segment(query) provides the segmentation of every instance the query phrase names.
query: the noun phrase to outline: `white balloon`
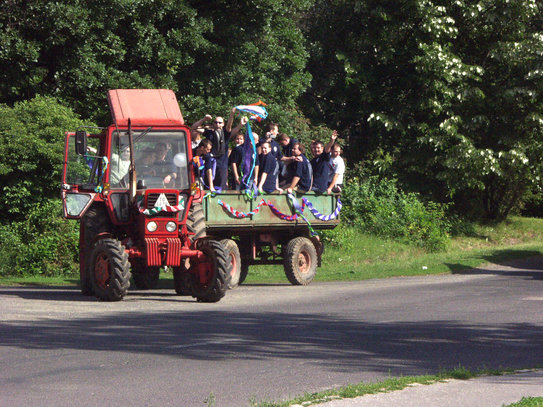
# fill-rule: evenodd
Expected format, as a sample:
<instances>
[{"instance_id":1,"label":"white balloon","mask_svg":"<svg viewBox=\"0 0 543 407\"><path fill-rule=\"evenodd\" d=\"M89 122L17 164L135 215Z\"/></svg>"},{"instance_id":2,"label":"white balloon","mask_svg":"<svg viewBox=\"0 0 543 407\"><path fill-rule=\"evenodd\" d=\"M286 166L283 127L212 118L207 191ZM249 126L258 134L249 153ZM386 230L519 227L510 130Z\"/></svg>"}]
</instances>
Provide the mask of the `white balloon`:
<instances>
[{"instance_id":1,"label":"white balloon","mask_svg":"<svg viewBox=\"0 0 543 407\"><path fill-rule=\"evenodd\" d=\"M178 153L173 157L173 161L176 166L179 167L185 167L187 164L186 154Z\"/></svg>"}]
</instances>

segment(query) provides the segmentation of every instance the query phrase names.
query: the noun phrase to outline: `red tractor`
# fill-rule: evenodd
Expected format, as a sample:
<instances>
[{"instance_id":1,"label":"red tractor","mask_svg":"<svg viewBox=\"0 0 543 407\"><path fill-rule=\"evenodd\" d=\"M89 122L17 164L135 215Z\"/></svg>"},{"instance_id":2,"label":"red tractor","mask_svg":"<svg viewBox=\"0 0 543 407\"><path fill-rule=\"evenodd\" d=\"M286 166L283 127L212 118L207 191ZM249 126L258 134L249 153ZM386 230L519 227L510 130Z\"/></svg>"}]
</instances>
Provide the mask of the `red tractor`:
<instances>
[{"instance_id":1,"label":"red tractor","mask_svg":"<svg viewBox=\"0 0 543 407\"><path fill-rule=\"evenodd\" d=\"M230 281L231 265L224 247L220 242L206 238L205 222L201 202L203 194L196 184L192 169L190 130L185 124L174 93L163 89L109 90L108 99L114 123L91 134L85 128L66 134L64 170L62 182L63 214L66 219L80 219L80 272L81 290L84 295L94 295L105 301L119 301L126 295L132 277L136 287L142 289L153 288L158 284L160 268L167 267L173 271L175 291L181 295L191 295L202 302L217 302L224 296Z\"/></svg>"}]
</instances>

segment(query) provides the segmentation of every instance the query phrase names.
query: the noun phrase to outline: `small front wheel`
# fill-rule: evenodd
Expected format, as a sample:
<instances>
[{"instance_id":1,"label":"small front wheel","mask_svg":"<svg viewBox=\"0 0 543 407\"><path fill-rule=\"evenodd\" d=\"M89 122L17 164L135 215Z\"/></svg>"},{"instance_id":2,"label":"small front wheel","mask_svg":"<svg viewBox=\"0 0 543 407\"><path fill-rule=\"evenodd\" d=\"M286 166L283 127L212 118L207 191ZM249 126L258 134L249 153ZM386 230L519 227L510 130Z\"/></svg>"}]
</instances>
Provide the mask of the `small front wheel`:
<instances>
[{"instance_id":1,"label":"small front wheel","mask_svg":"<svg viewBox=\"0 0 543 407\"><path fill-rule=\"evenodd\" d=\"M284 252L284 268L286 276L290 283L294 285L308 285L315 277L317 265L317 253L315 247L309 238L301 237L297 237L289 241Z\"/></svg>"},{"instance_id":2,"label":"small front wheel","mask_svg":"<svg viewBox=\"0 0 543 407\"><path fill-rule=\"evenodd\" d=\"M128 259L128 255L125 251L124 247L117 239L105 238L96 242L91 252L88 267L88 274L91 280L93 290L96 296L102 300L107 301L118 301L123 299L127 292L130 285L130 265Z\"/></svg>"}]
</instances>

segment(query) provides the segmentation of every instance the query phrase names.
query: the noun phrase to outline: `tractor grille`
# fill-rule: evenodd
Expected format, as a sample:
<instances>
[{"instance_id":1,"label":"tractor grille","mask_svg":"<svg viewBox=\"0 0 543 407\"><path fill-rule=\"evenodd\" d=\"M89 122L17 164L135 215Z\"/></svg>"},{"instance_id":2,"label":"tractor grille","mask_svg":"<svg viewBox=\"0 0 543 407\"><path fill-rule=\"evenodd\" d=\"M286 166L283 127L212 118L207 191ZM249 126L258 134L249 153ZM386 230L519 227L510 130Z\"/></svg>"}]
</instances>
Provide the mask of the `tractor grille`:
<instances>
[{"instance_id":1,"label":"tractor grille","mask_svg":"<svg viewBox=\"0 0 543 407\"><path fill-rule=\"evenodd\" d=\"M156 193L152 193L147 195L147 208L153 208L158 199L161 194ZM177 198L177 194L175 193L167 193L163 195L165 195L168 201L169 205L174 206L178 205Z\"/></svg>"}]
</instances>

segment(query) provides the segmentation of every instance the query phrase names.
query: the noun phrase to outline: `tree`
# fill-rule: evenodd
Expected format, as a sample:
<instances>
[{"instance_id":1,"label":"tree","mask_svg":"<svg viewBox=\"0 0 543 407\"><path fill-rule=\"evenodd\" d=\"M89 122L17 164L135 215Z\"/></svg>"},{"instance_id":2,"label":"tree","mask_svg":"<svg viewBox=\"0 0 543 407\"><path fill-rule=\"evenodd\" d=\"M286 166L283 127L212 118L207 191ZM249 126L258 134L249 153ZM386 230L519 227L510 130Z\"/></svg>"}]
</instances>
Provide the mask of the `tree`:
<instances>
[{"instance_id":1,"label":"tree","mask_svg":"<svg viewBox=\"0 0 543 407\"><path fill-rule=\"evenodd\" d=\"M38 97L32 100L16 103L14 107L0 105L0 155L2 159L0 163L0 205L3 209L0 213L0 224L9 222L25 220L29 212L41 203L50 199L59 197L59 187L61 178L64 149L64 132L71 129L75 129L84 123L71 110L59 104L54 98Z\"/></svg>"},{"instance_id":2,"label":"tree","mask_svg":"<svg viewBox=\"0 0 543 407\"><path fill-rule=\"evenodd\" d=\"M271 114L294 109L296 97L308 86L310 77L304 70L307 54L302 33L297 27L298 15L312 4L311 0L220 1L172 0L68 0L64 1L6 0L0 20L0 62L4 68L0 74L0 102L10 104L33 97L37 94L54 96L83 116L101 123L109 120L105 92L113 88L169 88L175 91L189 122L199 119L203 113L227 114L233 105L257 102L260 98L269 105Z\"/></svg>"},{"instance_id":3,"label":"tree","mask_svg":"<svg viewBox=\"0 0 543 407\"><path fill-rule=\"evenodd\" d=\"M322 0L316 9L328 11L309 16L306 33L317 40L311 52L310 71L315 78L304 108L313 117L319 115L350 132L349 150L354 151L352 159L362 156L387 173L399 176L405 186L442 201L454 199L457 209L495 219L506 217L533 182L537 182L541 169L538 159L542 154L540 117L543 109L540 77L543 51L543 27L538 3L530 0L482 1L477 3L458 1L403 0L394 2Z\"/></svg>"}]
</instances>

